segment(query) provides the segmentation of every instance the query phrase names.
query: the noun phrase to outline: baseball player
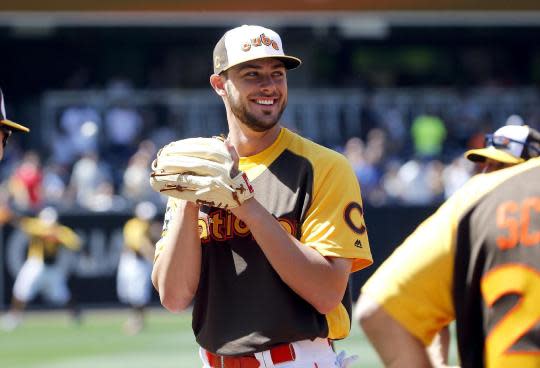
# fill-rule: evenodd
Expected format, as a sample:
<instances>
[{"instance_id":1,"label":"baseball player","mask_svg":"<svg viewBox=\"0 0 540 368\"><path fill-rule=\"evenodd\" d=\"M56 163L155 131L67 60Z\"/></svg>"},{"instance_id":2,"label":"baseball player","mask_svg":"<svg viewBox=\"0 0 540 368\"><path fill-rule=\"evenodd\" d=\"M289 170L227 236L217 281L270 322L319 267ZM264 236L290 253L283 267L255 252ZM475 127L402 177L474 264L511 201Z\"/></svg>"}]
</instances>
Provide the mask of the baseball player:
<instances>
[{"instance_id":1,"label":"baseball player","mask_svg":"<svg viewBox=\"0 0 540 368\"><path fill-rule=\"evenodd\" d=\"M3 157L4 153L4 149L6 146L8 139L11 135L13 131L29 132L29 128L22 125L14 122L7 119L3 94L0 88L0 136L2 143L0 146L0 161Z\"/></svg>"},{"instance_id":2,"label":"baseball player","mask_svg":"<svg viewBox=\"0 0 540 368\"><path fill-rule=\"evenodd\" d=\"M348 365L332 349L332 340L345 338L350 331L351 300L348 284L350 274L366 267L372 263L359 186L352 169L344 156L318 145L283 127L279 121L287 103L287 71L301 65L300 59L285 54L280 36L268 28L244 25L227 31L215 46L213 55L214 71L210 78L211 87L224 102L228 124L228 147L247 181L243 189L255 194L230 210L210 206L201 202L170 199L166 210L162 237L157 244L152 279L164 306L170 311L178 312L193 304L193 330L200 347L200 356L204 367L285 367L289 368L344 367Z\"/></svg>"},{"instance_id":3,"label":"baseball player","mask_svg":"<svg viewBox=\"0 0 540 368\"><path fill-rule=\"evenodd\" d=\"M13 330L19 325L22 319L22 313L28 303L40 292L46 300L56 305L65 305L70 302L73 317L78 321L79 312L71 300L71 295L67 285L67 271L64 266L57 262L57 257L61 248L64 247L72 251L79 251L81 241L76 233L69 228L57 222L58 215L55 209L51 207L46 207L34 218L27 217L20 220L19 225L20 229L28 235L29 239L27 258L17 275L13 288L13 293L10 311L2 318L1 327L5 330Z\"/></svg>"},{"instance_id":4,"label":"baseball player","mask_svg":"<svg viewBox=\"0 0 540 368\"><path fill-rule=\"evenodd\" d=\"M489 152L491 158L510 158L510 153L526 161L509 168L475 176L443 204L436 213L419 226L383 264L362 288L362 293L354 314L387 367L433 367L424 347L430 343L436 333L452 321L456 321L459 358L462 368L493 367L516 367L525 368L540 367L539 291L540 277L540 157L540 133L527 127L515 126L499 128L493 141L497 147L467 153L468 157ZM526 129L528 134L503 138L502 134L524 133ZM506 152L493 155L495 148Z\"/></svg>"},{"instance_id":5,"label":"baseball player","mask_svg":"<svg viewBox=\"0 0 540 368\"><path fill-rule=\"evenodd\" d=\"M152 288L151 281L152 262L154 255L154 244L159 239L161 231L161 222L154 220L157 210L153 203L145 201L138 204L135 208L135 216L126 222L123 229L124 241L124 248L120 258L117 274L117 293L120 301L131 306L132 315L124 325L124 332L130 336L139 333L144 327L144 308L150 301Z\"/></svg>"}]
</instances>

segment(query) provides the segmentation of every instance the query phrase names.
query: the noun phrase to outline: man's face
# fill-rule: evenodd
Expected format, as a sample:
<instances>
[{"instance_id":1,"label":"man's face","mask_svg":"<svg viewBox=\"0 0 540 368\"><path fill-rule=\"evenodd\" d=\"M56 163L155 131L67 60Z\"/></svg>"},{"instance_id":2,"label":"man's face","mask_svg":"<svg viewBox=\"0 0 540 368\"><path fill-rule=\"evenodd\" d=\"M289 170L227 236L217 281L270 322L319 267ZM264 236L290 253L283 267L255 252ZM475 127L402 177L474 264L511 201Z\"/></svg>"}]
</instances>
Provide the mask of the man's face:
<instances>
[{"instance_id":1,"label":"man's face","mask_svg":"<svg viewBox=\"0 0 540 368\"><path fill-rule=\"evenodd\" d=\"M276 59L266 58L246 62L232 68L227 71L225 86L227 93L226 98L233 113L237 119L255 131L262 132L270 129L277 124L287 104L287 87L286 70L283 63Z\"/></svg>"},{"instance_id":2,"label":"man's face","mask_svg":"<svg viewBox=\"0 0 540 368\"><path fill-rule=\"evenodd\" d=\"M514 165L512 164L500 162L486 157L486 161L483 163L483 167L482 172L485 173L493 172L502 169L512 166Z\"/></svg>"}]
</instances>

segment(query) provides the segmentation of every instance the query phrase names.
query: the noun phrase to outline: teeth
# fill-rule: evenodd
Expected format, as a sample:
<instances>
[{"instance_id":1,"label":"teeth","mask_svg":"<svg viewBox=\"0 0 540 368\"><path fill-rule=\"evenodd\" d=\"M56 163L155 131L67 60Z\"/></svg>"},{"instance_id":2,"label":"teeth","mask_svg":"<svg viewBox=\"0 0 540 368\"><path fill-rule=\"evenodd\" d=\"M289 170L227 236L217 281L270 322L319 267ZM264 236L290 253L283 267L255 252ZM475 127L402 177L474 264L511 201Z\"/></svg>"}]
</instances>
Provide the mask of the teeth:
<instances>
[{"instance_id":1,"label":"teeth","mask_svg":"<svg viewBox=\"0 0 540 368\"><path fill-rule=\"evenodd\" d=\"M273 104L273 100L257 100L255 101L259 104L266 105L271 105Z\"/></svg>"}]
</instances>

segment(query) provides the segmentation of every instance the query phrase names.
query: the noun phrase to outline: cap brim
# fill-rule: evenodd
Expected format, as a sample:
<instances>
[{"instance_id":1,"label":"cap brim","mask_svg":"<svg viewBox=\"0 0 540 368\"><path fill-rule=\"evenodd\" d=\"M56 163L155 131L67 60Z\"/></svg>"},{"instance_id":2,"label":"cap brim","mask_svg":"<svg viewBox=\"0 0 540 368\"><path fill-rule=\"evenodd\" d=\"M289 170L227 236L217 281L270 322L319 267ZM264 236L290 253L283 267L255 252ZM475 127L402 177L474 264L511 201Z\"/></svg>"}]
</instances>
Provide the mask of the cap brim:
<instances>
[{"instance_id":1,"label":"cap brim","mask_svg":"<svg viewBox=\"0 0 540 368\"><path fill-rule=\"evenodd\" d=\"M516 157L504 151L498 149L492 146L480 149L469 150L465 153L465 157L471 161L480 163L485 162L488 158L498 162L509 164L516 164L520 163L524 161L524 159Z\"/></svg>"},{"instance_id":2,"label":"cap brim","mask_svg":"<svg viewBox=\"0 0 540 368\"><path fill-rule=\"evenodd\" d=\"M1 120L0 123L9 127L12 129L24 132L29 132L30 130L30 129L22 125L9 120Z\"/></svg>"},{"instance_id":3,"label":"cap brim","mask_svg":"<svg viewBox=\"0 0 540 368\"><path fill-rule=\"evenodd\" d=\"M232 64L228 66L224 69L219 72L220 73L238 65L254 60L257 60L269 58L277 59L283 62L286 69L290 70L298 67L303 63L300 59L295 57L286 55L270 56L264 56L259 57L246 59L247 60L241 60L236 63Z\"/></svg>"}]
</instances>

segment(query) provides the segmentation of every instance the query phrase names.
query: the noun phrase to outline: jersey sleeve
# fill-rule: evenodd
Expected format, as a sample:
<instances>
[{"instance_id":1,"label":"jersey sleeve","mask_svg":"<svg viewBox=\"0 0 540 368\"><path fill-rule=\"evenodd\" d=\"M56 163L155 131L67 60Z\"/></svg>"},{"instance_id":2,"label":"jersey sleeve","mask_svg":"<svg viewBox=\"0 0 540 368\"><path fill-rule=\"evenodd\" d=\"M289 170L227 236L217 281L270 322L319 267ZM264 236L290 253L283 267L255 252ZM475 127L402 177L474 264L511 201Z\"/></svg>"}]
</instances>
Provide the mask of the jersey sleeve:
<instances>
[{"instance_id":1,"label":"jersey sleeve","mask_svg":"<svg viewBox=\"0 0 540 368\"><path fill-rule=\"evenodd\" d=\"M163 250L164 244L164 239L167 235L173 215L176 211L178 207L178 200L174 198L169 197L168 199L166 208L164 216L162 231L160 239L156 244L154 260Z\"/></svg>"},{"instance_id":2,"label":"jersey sleeve","mask_svg":"<svg viewBox=\"0 0 540 368\"><path fill-rule=\"evenodd\" d=\"M45 230L40 221L34 218L25 217L20 220L19 225L20 229L27 234L31 236L41 236L45 235Z\"/></svg>"},{"instance_id":3,"label":"jersey sleeve","mask_svg":"<svg viewBox=\"0 0 540 368\"><path fill-rule=\"evenodd\" d=\"M364 213L359 183L349 163L344 156L334 153L325 155L314 163L314 180L313 199L302 225L302 232L301 241L305 244L314 248L324 256L348 258L353 259L352 273L368 266L373 263L364 217Z\"/></svg>"},{"instance_id":4,"label":"jersey sleeve","mask_svg":"<svg viewBox=\"0 0 540 368\"><path fill-rule=\"evenodd\" d=\"M455 247L455 212L456 198L451 198L417 228L393 253L377 270L366 283L361 292L375 299L389 314L409 331L427 345L431 342L435 334L454 319L454 312L451 293Z\"/></svg>"},{"instance_id":5,"label":"jersey sleeve","mask_svg":"<svg viewBox=\"0 0 540 368\"><path fill-rule=\"evenodd\" d=\"M57 227L57 229L59 242L67 248L75 251L80 250L81 246L81 240L79 236L73 230L66 226L61 225Z\"/></svg>"}]
</instances>

